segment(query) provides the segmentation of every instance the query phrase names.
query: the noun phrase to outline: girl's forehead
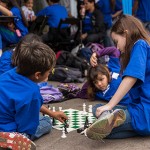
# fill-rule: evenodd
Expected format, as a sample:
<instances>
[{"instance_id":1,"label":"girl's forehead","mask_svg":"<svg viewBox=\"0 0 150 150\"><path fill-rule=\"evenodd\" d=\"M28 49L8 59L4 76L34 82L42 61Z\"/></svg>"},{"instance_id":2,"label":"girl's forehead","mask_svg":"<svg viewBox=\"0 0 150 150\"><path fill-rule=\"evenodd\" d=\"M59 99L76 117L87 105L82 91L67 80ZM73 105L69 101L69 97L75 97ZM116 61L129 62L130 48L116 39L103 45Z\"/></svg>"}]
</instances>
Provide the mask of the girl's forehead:
<instances>
[{"instance_id":1,"label":"girl's forehead","mask_svg":"<svg viewBox=\"0 0 150 150\"><path fill-rule=\"evenodd\" d=\"M104 75L105 77L105 75L99 72L100 73L98 73L96 78L102 78Z\"/></svg>"}]
</instances>

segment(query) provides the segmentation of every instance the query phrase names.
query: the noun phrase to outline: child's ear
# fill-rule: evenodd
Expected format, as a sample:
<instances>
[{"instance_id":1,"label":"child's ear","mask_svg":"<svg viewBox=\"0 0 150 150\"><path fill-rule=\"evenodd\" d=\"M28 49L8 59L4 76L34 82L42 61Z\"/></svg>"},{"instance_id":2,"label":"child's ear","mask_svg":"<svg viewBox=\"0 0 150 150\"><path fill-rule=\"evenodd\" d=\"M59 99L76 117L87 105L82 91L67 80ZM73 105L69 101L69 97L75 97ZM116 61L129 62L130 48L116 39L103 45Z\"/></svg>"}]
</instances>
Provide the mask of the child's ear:
<instances>
[{"instance_id":1,"label":"child's ear","mask_svg":"<svg viewBox=\"0 0 150 150\"><path fill-rule=\"evenodd\" d=\"M123 32L127 35L129 33L128 30L126 30Z\"/></svg>"},{"instance_id":2,"label":"child's ear","mask_svg":"<svg viewBox=\"0 0 150 150\"><path fill-rule=\"evenodd\" d=\"M33 75L36 77L34 78L38 80L41 75L41 72L37 72Z\"/></svg>"}]
</instances>

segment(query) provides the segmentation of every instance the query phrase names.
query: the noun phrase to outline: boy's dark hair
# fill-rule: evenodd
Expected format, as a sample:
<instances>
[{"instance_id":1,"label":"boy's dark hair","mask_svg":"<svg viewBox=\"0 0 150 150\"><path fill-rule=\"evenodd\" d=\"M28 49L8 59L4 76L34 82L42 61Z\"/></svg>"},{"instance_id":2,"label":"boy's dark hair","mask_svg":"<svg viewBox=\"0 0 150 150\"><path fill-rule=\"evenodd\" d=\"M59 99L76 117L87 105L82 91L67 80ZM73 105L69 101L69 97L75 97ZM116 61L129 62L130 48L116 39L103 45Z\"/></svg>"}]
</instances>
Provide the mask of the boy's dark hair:
<instances>
[{"instance_id":1,"label":"boy's dark hair","mask_svg":"<svg viewBox=\"0 0 150 150\"><path fill-rule=\"evenodd\" d=\"M14 53L13 51L12 60L12 64L14 67L17 66L17 61L19 56L21 52L21 49L18 47L22 46L20 45L25 42L30 43L36 41L42 42L41 41L43 40L37 35L32 33L28 33L30 34L25 35L19 42L16 47Z\"/></svg>"},{"instance_id":2,"label":"boy's dark hair","mask_svg":"<svg viewBox=\"0 0 150 150\"><path fill-rule=\"evenodd\" d=\"M29 43L27 42L23 42L18 48L20 48L21 53L19 55L17 62L17 72L22 75L28 77L36 73L37 72L41 72L41 74L43 74L47 71L51 69L55 66L56 62L56 57L54 52L50 47L43 43L41 42L36 41Z\"/></svg>"},{"instance_id":3,"label":"boy's dark hair","mask_svg":"<svg viewBox=\"0 0 150 150\"><path fill-rule=\"evenodd\" d=\"M98 91L99 91L96 87L94 83L94 81L96 81L99 74L106 75L106 76L108 80L109 83L111 79L110 74L110 72L108 68L107 67L107 66L101 64L97 64L99 65L95 67L90 67L90 69L89 69L87 78L88 84L89 85L88 88L88 97L93 99L95 97L95 93Z\"/></svg>"}]
</instances>

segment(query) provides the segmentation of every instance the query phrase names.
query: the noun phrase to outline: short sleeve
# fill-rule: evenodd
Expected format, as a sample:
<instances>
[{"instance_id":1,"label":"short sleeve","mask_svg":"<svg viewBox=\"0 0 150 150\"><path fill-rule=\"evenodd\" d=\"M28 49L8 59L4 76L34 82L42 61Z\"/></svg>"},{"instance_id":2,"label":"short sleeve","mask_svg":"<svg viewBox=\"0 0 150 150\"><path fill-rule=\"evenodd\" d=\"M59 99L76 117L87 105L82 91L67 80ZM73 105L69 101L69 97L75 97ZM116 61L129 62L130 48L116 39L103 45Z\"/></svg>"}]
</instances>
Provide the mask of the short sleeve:
<instances>
[{"instance_id":1,"label":"short sleeve","mask_svg":"<svg viewBox=\"0 0 150 150\"><path fill-rule=\"evenodd\" d=\"M123 74L123 77L128 76L130 76L138 79L142 81L143 83L145 79L146 64L147 60L147 43L143 40L138 40L134 45L131 51L130 60Z\"/></svg>"}]
</instances>

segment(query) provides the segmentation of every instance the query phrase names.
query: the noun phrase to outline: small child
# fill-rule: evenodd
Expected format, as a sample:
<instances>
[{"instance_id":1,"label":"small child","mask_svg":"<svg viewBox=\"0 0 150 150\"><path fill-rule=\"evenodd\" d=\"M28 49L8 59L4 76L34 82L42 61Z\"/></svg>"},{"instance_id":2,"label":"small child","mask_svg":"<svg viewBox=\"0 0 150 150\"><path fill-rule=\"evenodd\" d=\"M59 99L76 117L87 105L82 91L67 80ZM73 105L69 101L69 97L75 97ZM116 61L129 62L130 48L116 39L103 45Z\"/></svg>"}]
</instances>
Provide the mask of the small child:
<instances>
[{"instance_id":1,"label":"small child","mask_svg":"<svg viewBox=\"0 0 150 150\"><path fill-rule=\"evenodd\" d=\"M50 132L52 128L52 125L50 117L57 119L62 122L63 122L68 118L64 113L60 111L56 112L53 112L47 108L43 104L43 99L41 96L39 88L37 83L47 80L49 74L54 66L56 62L55 53L46 45L41 42L37 41L28 42L24 41L24 42L17 46L16 52L18 52L18 56L15 60L17 67L10 70L0 76L0 91L1 95L0 104L0 132L18 132L33 140L42 136L42 135ZM39 116L40 111L45 114L51 117L43 116Z\"/></svg>"},{"instance_id":2,"label":"small child","mask_svg":"<svg viewBox=\"0 0 150 150\"><path fill-rule=\"evenodd\" d=\"M88 74L88 87L87 94L88 92L88 97L93 99L100 100L109 101L112 97L118 88L122 80L118 73L113 72L113 73L110 72L107 66L100 64L96 65L98 66L92 67L90 68ZM125 95L122 100L121 100L119 104L126 105L128 105L130 101L130 99L128 95ZM99 106L99 104L98 103L95 107Z\"/></svg>"},{"instance_id":3,"label":"small child","mask_svg":"<svg viewBox=\"0 0 150 150\"><path fill-rule=\"evenodd\" d=\"M22 9L26 18L28 22L31 22L35 20L36 18L35 14L33 10L33 0L24 0L24 6L22 6Z\"/></svg>"},{"instance_id":4,"label":"small child","mask_svg":"<svg viewBox=\"0 0 150 150\"><path fill-rule=\"evenodd\" d=\"M3 25L0 25L0 57L3 49L13 44L17 44L23 36L25 36L28 32L28 22L27 22L23 13L16 0L1 0L0 3L0 15L4 15L10 17L15 16L13 24L12 21L10 24L9 22L7 26Z\"/></svg>"},{"instance_id":5,"label":"small child","mask_svg":"<svg viewBox=\"0 0 150 150\"><path fill-rule=\"evenodd\" d=\"M116 79L115 79L118 84L117 83L117 87L120 81L120 75L119 77L120 67L119 57L120 55L119 50L113 46L112 47L108 47L99 49L93 47L91 48L93 53L92 54L90 58L90 63L93 68L93 69L91 68L95 73L97 67L97 70L99 70L98 67L98 65L99 63L104 65L104 63L107 67L106 66L105 68L105 72L106 72L106 68L107 68L107 70L109 70L107 74L110 74L107 76L111 76L108 78L115 78L116 74L117 75ZM89 85L88 84L90 83L86 82L83 86L80 92L78 92L77 97L84 98L86 99L89 98L88 90L87 90ZM93 95L92 97L90 95L90 98L93 98L91 99L95 98L95 93L93 90L92 94L93 92L92 96ZM94 87L96 87L94 85L94 84L89 86ZM88 74L92 74L92 72L93 71L90 71L91 73ZM112 95L110 94L111 96L108 98L110 99ZM95 71L94 70L94 66L95 68L96 66ZM92 80L94 81L95 79L93 78ZM92 89L94 90L96 88ZM93 83L92 81L91 83ZM105 57L106 56L108 57ZM103 58L105 59L102 59ZM96 73L97 74L98 72Z\"/></svg>"}]
</instances>

